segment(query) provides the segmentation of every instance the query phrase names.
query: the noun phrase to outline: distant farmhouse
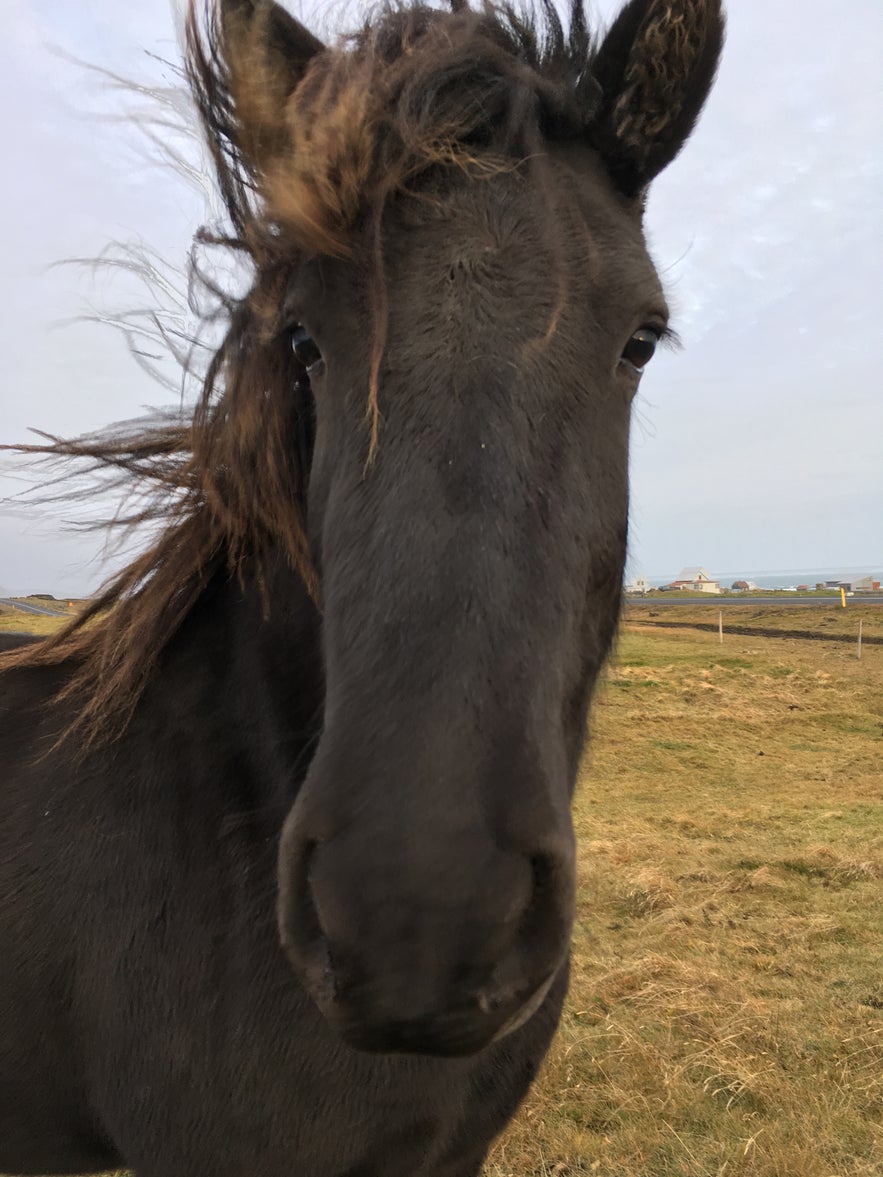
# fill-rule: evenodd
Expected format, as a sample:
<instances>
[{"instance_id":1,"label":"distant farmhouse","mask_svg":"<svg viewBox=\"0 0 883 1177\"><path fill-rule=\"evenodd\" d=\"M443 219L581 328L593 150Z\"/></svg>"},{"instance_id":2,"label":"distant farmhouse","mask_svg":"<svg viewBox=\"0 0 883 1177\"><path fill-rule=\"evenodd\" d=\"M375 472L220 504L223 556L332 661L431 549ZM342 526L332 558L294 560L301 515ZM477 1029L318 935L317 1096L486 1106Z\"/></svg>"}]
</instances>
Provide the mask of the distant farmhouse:
<instances>
[{"instance_id":1,"label":"distant farmhouse","mask_svg":"<svg viewBox=\"0 0 883 1177\"><path fill-rule=\"evenodd\" d=\"M651 585L645 576L641 575L636 577L624 587L627 594L638 594L643 595L651 590Z\"/></svg>"},{"instance_id":2,"label":"distant farmhouse","mask_svg":"<svg viewBox=\"0 0 883 1177\"><path fill-rule=\"evenodd\" d=\"M678 590L700 592L712 594L718 594L722 591L719 582L712 579L704 569L700 567L683 569L678 578L665 587L669 590Z\"/></svg>"},{"instance_id":3,"label":"distant farmhouse","mask_svg":"<svg viewBox=\"0 0 883 1177\"><path fill-rule=\"evenodd\" d=\"M854 575L826 581L824 587L830 589L843 589L853 592L875 592L881 589L881 580L871 575L858 576Z\"/></svg>"}]
</instances>

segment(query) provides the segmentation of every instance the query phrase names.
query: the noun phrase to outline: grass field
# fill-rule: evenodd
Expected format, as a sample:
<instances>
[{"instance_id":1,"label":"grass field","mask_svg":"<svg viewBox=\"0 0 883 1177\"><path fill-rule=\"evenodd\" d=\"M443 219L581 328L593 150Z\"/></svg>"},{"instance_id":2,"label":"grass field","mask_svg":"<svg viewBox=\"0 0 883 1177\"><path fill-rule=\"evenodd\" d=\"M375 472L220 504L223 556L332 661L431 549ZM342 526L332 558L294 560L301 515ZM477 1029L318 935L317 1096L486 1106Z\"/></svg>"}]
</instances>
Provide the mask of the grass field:
<instances>
[{"instance_id":1,"label":"grass field","mask_svg":"<svg viewBox=\"0 0 883 1177\"><path fill-rule=\"evenodd\" d=\"M580 887L571 996L561 1029L546 1066L522 1113L491 1155L485 1177L874 1177L883 1174L883 646L867 646L859 662L851 645L777 638L744 638L682 630L652 630L627 622L593 714L593 738L574 807L580 850ZM801 609L800 626L825 629L826 609ZM883 608L865 614L867 632L883 633ZM771 629L784 620L773 610L763 614Z\"/></svg>"},{"instance_id":2,"label":"grass field","mask_svg":"<svg viewBox=\"0 0 883 1177\"><path fill-rule=\"evenodd\" d=\"M23 602L33 604L41 608L52 609L56 615L51 616L26 612L7 605L0 605L0 633L9 632L17 632L44 635L54 632L62 626L82 603L78 601L73 602L73 609L69 608L67 601L48 601L32 598L22 598Z\"/></svg>"},{"instance_id":3,"label":"grass field","mask_svg":"<svg viewBox=\"0 0 883 1177\"><path fill-rule=\"evenodd\" d=\"M629 624L656 627L662 622L668 625L686 622L717 626L721 612L725 635L735 627L761 628L771 632L786 630L804 630L814 633L821 639L833 635L841 635L856 640L860 619L862 623L863 640L870 638L883 639L883 606L850 600L846 609L842 608L839 599L819 605L796 606L785 604L774 607L745 604L724 604L718 609L707 597L704 604L679 604L675 606L655 606L651 603L629 603L625 616Z\"/></svg>"},{"instance_id":4,"label":"grass field","mask_svg":"<svg viewBox=\"0 0 883 1177\"><path fill-rule=\"evenodd\" d=\"M883 647L866 647L859 663L851 646L773 638L730 638L687 630L650 630L628 623L600 694L575 810L580 846L580 898L570 1005L543 1075L515 1125L493 1153L486 1177L594 1174L609 1177L867 1177L883 1171ZM825 628L827 609L800 612L801 627ZM866 614L865 628L883 634L883 609ZM763 622L789 629L791 620L771 611ZM680 609L659 611L666 620L683 616Z\"/></svg>"},{"instance_id":5,"label":"grass field","mask_svg":"<svg viewBox=\"0 0 883 1177\"><path fill-rule=\"evenodd\" d=\"M64 622L59 618L31 614L27 614L0 606L0 633L26 633L40 635L46 635L56 631Z\"/></svg>"}]
</instances>

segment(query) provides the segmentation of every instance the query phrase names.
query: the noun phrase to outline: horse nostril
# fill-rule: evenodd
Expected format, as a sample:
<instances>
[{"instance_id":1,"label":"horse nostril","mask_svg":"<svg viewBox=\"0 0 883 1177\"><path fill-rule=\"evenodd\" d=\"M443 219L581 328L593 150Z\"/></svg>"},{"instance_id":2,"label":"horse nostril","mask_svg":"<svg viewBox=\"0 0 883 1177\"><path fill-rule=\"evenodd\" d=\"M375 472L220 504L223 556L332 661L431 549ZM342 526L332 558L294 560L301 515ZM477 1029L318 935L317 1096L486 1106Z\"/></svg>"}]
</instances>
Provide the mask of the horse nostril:
<instances>
[{"instance_id":1,"label":"horse nostril","mask_svg":"<svg viewBox=\"0 0 883 1177\"><path fill-rule=\"evenodd\" d=\"M520 936L531 938L544 931L547 923L559 905L561 896L557 892L556 881L560 871L554 857L549 854L537 854L530 857L531 879L531 887L530 898L522 914L520 924Z\"/></svg>"},{"instance_id":2,"label":"horse nostril","mask_svg":"<svg viewBox=\"0 0 883 1177\"><path fill-rule=\"evenodd\" d=\"M314 899L310 876L313 859L318 846L317 841L305 841L291 853L290 849L280 861L280 884L277 917L281 945L291 963L302 975L315 1001L321 1006L332 1001L336 998L336 981L330 952Z\"/></svg>"},{"instance_id":3,"label":"horse nostril","mask_svg":"<svg viewBox=\"0 0 883 1177\"><path fill-rule=\"evenodd\" d=\"M532 859L534 882L533 898L524 920L525 934L534 937L536 949L548 958L557 954L560 960L563 945L565 954L572 935L576 898L576 874L573 842L568 848L564 848L561 853L543 854Z\"/></svg>"},{"instance_id":4,"label":"horse nostril","mask_svg":"<svg viewBox=\"0 0 883 1177\"><path fill-rule=\"evenodd\" d=\"M549 893L554 884L554 879L557 872L555 860L550 854L539 854L531 857L530 861L533 885L531 902L525 914L529 913L535 905L541 904L549 897Z\"/></svg>"},{"instance_id":5,"label":"horse nostril","mask_svg":"<svg viewBox=\"0 0 883 1177\"><path fill-rule=\"evenodd\" d=\"M490 981L476 997L479 1010L484 1016L498 1015L503 1010L513 1010L530 1003L532 995L547 988L548 982L561 966L569 939L572 921L574 884L566 857L551 852L529 856L531 877L530 888L508 950L493 969Z\"/></svg>"}]
</instances>

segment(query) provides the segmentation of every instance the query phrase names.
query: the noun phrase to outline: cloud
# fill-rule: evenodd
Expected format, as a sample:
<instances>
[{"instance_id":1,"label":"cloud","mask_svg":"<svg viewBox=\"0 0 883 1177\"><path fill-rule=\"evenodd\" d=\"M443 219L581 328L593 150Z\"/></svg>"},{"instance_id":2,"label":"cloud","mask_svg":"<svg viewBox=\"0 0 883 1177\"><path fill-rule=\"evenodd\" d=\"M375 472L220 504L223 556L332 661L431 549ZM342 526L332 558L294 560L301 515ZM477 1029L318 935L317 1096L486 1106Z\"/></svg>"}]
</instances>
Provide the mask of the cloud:
<instances>
[{"instance_id":1,"label":"cloud","mask_svg":"<svg viewBox=\"0 0 883 1177\"><path fill-rule=\"evenodd\" d=\"M727 569L883 564L883 472L879 439L883 434L879 212L883 199L879 145L883 140L879 61L883 53L883 11L878 0L853 0L834 11L828 0L805 0L796 19L793 0L765 0L765 4L729 4L729 37L718 83L692 141L650 192L647 236L666 283L686 351L657 358L643 380L633 454L633 564L663 575L691 562ZM0 405L3 439L21 438L29 423L72 433L135 414L141 405L165 399L135 368L118 338L89 325L52 331L51 321L75 315L86 304L111 305L139 296L133 285L113 286L72 269L46 270L58 258L97 253L108 239L147 241L172 259L183 259L190 234L204 212L199 198L149 158L131 125L94 118L94 111L120 115L129 107L121 95L46 48L48 43L124 74L161 80L164 72L143 50L174 56L175 26L167 0L122 6L115 0L73 6L65 0L7 0L0 56L0 93L8 183L0 196L5 314L0 321ZM1 515L0 580L80 593L96 582L92 540L34 536L20 518ZM597 7L608 20L620 5L605 0ZM342 15L352 23L364 9L351 3ZM0 479L0 496L17 487Z\"/></svg>"}]
</instances>

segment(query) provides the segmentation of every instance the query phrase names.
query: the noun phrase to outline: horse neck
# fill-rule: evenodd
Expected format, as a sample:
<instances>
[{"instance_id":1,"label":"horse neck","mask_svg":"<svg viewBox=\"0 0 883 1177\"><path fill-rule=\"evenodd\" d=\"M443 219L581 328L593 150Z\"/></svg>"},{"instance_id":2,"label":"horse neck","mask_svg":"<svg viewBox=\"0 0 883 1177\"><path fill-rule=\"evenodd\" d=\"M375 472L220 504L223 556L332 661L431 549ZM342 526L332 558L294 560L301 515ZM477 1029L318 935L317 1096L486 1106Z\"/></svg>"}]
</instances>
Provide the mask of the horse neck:
<instances>
[{"instance_id":1,"label":"horse neck","mask_svg":"<svg viewBox=\"0 0 883 1177\"><path fill-rule=\"evenodd\" d=\"M169 647L139 710L141 731L170 759L166 771L175 772L175 752L199 767L197 788L221 786L233 808L265 807L280 814L290 805L304 777L321 722L323 698L319 615L303 584L283 559L274 557L246 565L237 575L217 574Z\"/></svg>"}]
</instances>

